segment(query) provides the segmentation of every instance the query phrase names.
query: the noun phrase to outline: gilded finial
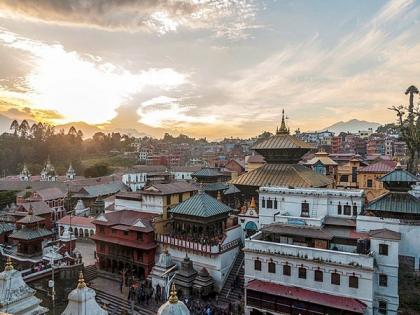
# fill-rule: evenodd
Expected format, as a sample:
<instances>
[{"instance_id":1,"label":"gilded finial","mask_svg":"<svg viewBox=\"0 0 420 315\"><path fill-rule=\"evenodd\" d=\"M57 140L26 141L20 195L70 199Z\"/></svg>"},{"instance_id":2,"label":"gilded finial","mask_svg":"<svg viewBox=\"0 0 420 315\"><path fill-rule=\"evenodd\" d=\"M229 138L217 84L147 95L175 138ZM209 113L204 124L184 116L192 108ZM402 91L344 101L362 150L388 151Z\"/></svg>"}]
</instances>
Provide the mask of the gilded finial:
<instances>
[{"instance_id":1,"label":"gilded finial","mask_svg":"<svg viewBox=\"0 0 420 315\"><path fill-rule=\"evenodd\" d=\"M175 283L173 283L171 289L169 300L169 303L174 304L178 303L178 299L177 294Z\"/></svg>"},{"instance_id":2,"label":"gilded finial","mask_svg":"<svg viewBox=\"0 0 420 315\"><path fill-rule=\"evenodd\" d=\"M12 271L14 268L12 262L11 257L7 257L7 259L5 267L5 271Z\"/></svg>"},{"instance_id":3,"label":"gilded finial","mask_svg":"<svg viewBox=\"0 0 420 315\"><path fill-rule=\"evenodd\" d=\"M77 288L80 289L86 288L86 284L84 278L83 273L84 272L80 271L79 276L78 284Z\"/></svg>"},{"instance_id":4,"label":"gilded finial","mask_svg":"<svg viewBox=\"0 0 420 315\"><path fill-rule=\"evenodd\" d=\"M255 209L256 209L256 204L255 197L252 197L251 201L250 208Z\"/></svg>"},{"instance_id":5,"label":"gilded finial","mask_svg":"<svg viewBox=\"0 0 420 315\"><path fill-rule=\"evenodd\" d=\"M284 109L282 111L282 119L280 129L279 128L276 132L277 135L282 134L289 134L289 131L287 127L286 126L285 120Z\"/></svg>"}]
</instances>

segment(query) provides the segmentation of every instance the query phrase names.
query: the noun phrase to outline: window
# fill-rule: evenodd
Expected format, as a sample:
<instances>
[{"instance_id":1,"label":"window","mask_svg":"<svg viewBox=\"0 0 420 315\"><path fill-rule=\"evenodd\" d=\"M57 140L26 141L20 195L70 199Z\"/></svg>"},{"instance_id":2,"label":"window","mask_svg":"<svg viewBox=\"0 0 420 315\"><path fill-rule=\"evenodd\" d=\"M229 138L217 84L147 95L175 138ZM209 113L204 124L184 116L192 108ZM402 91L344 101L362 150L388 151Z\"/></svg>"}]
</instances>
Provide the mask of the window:
<instances>
[{"instance_id":1,"label":"window","mask_svg":"<svg viewBox=\"0 0 420 315\"><path fill-rule=\"evenodd\" d=\"M358 277L356 276L349 276L349 287L352 288L358 288Z\"/></svg>"},{"instance_id":2,"label":"window","mask_svg":"<svg viewBox=\"0 0 420 315\"><path fill-rule=\"evenodd\" d=\"M291 266L289 265L283 265L283 275L288 276L292 275L291 274Z\"/></svg>"},{"instance_id":3,"label":"window","mask_svg":"<svg viewBox=\"0 0 420 315\"><path fill-rule=\"evenodd\" d=\"M379 277L379 286L386 287L387 287L387 275L383 274L380 274Z\"/></svg>"},{"instance_id":4,"label":"window","mask_svg":"<svg viewBox=\"0 0 420 315\"><path fill-rule=\"evenodd\" d=\"M352 174L351 179L352 177L352 182L355 183L357 182L357 167L352 167Z\"/></svg>"},{"instance_id":5,"label":"window","mask_svg":"<svg viewBox=\"0 0 420 315\"><path fill-rule=\"evenodd\" d=\"M105 244L101 242L100 245L100 251L103 252L105 251Z\"/></svg>"},{"instance_id":6,"label":"window","mask_svg":"<svg viewBox=\"0 0 420 315\"><path fill-rule=\"evenodd\" d=\"M261 271L261 261L257 259L257 260L254 261L254 269L260 271Z\"/></svg>"},{"instance_id":7,"label":"window","mask_svg":"<svg viewBox=\"0 0 420 315\"><path fill-rule=\"evenodd\" d=\"M337 273L335 272L331 274L331 284L338 285L340 285L340 275Z\"/></svg>"},{"instance_id":8,"label":"window","mask_svg":"<svg viewBox=\"0 0 420 315\"><path fill-rule=\"evenodd\" d=\"M115 234L116 232L116 230L112 229L112 234Z\"/></svg>"},{"instance_id":9,"label":"window","mask_svg":"<svg viewBox=\"0 0 420 315\"><path fill-rule=\"evenodd\" d=\"M342 206L343 205L339 204L338 203L337 210L338 215L341 215L342 213Z\"/></svg>"},{"instance_id":10,"label":"window","mask_svg":"<svg viewBox=\"0 0 420 315\"><path fill-rule=\"evenodd\" d=\"M353 216L357 216L357 210L358 210L356 205L353 205Z\"/></svg>"},{"instance_id":11,"label":"window","mask_svg":"<svg viewBox=\"0 0 420 315\"><path fill-rule=\"evenodd\" d=\"M268 265L268 272L271 273L275 273L276 271L276 264L273 262L269 262Z\"/></svg>"},{"instance_id":12,"label":"window","mask_svg":"<svg viewBox=\"0 0 420 315\"><path fill-rule=\"evenodd\" d=\"M348 182L348 175L341 175L340 178L340 182Z\"/></svg>"},{"instance_id":13,"label":"window","mask_svg":"<svg viewBox=\"0 0 420 315\"><path fill-rule=\"evenodd\" d=\"M102 226L100 226L100 233L104 233L104 227Z\"/></svg>"},{"instance_id":14,"label":"window","mask_svg":"<svg viewBox=\"0 0 420 315\"><path fill-rule=\"evenodd\" d=\"M130 233L128 231L124 231L124 235L126 236Z\"/></svg>"},{"instance_id":15,"label":"window","mask_svg":"<svg viewBox=\"0 0 420 315\"><path fill-rule=\"evenodd\" d=\"M141 232L137 232L137 240L143 240L143 234Z\"/></svg>"},{"instance_id":16,"label":"window","mask_svg":"<svg viewBox=\"0 0 420 315\"><path fill-rule=\"evenodd\" d=\"M344 215L351 215L351 206L349 205L344 205L344 212L343 210Z\"/></svg>"},{"instance_id":17,"label":"window","mask_svg":"<svg viewBox=\"0 0 420 315\"><path fill-rule=\"evenodd\" d=\"M265 208L266 206L265 200L266 199L262 198L262 208Z\"/></svg>"},{"instance_id":18,"label":"window","mask_svg":"<svg viewBox=\"0 0 420 315\"><path fill-rule=\"evenodd\" d=\"M378 310L380 314L387 314L387 302L385 301L379 301L379 305Z\"/></svg>"},{"instance_id":19,"label":"window","mask_svg":"<svg viewBox=\"0 0 420 315\"><path fill-rule=\"evenodd\" d=\"M278 207L278 203L276 198L274 201L274 208L277 209Z\"/></svg>"},{"instance_id":20,"label":"window","mask_svg":"<svg viewBox=\"0 0 420 315\"><path fill-rule=\"evenodd\" d=\"M306 268L302 267L301 266L298 270L298 277L302 279L306 279Z\"/></svg>"},{"instance_id":21,"label":"window","mask_svg":"<svg viewBox=\"0 0 420 315\"><path fill-rule=\"evenodd\" d=\"M309 203L305 202L304 201L301 205L301 217L309 217Z\"/></svg>"},{"instance_id":22,"label":"window","mask_svg":"<svg viewBox=\"0 0 420 315\"><path fill-rule=\"evenodd\" d=\"M367 187L371 188L372 186L373 188L373 183L372 179L368 179L367 182Z\"/></svg>"},{"instance_id":23,"label":"window","mask_svg":"<svg viewBox=\"0 0 420 315\"><path fill-rule=\"evenodd\" d=\"M379 244L379 255L388 256L388 245L386 244Z\"/></svg>"},{"instance_id":24,"label":"window","mask_svg":"<svg viewBox=\"0 0 420 315\"><path fill-rule=\"evenodd\" d=\"M178 196L179 200L179 202L180 204L183 200L183 194L181 193L179 193L179 198Z\"/></svg>"},{"instance_id":25,"label":"window","mask_svg":"<svg viewBox=\"0 0 420 315\"><path fill-rule=\"evenodd\" d=\"M270 199L268 199L267 202L267 208L273 208L273 201Z\"/></svg>"},{"instance_id":26,"label":"window","mask_svg":"<svg viewBox=\"0 0 420 315\"><path fill-rule=\"evenodd\" d=\"M169 205L171 204L171 197L172 196L168 195L166 197L166 204Z\"/></svg>"},{"instance_id":27,"label":"window","mask_svg":"<svg viewBox=\"0 0 420 315\"><path fill-rule=\"evenodd\" d=\"M317 282L323 282L323 272L319 270L315 270L314 275L314 280Z\"/></svg>"}]
</instances>

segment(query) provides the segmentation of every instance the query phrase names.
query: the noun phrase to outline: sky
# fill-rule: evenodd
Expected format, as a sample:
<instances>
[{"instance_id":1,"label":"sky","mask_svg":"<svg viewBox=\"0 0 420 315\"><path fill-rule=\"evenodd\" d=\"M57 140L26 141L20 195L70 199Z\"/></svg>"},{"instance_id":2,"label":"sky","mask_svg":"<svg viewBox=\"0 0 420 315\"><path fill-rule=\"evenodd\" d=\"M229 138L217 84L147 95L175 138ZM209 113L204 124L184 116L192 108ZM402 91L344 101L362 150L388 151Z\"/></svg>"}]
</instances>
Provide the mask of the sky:
<instances>
[{"instance_id":1,"label":"sky","mask_svg":"<svg viewBox=\"0 0 420 315\"><path fill-rule=\"evenodd\" d=\"M413 0L380 1L344 0L269 1L263 0L92 0L0 0L0 114L11 118L28 119L56 124L81 121L109 130L134 128L142 133L159 137L165 132L213 139L227 137L252 137L264 131L274 131L280 120L283 107L291 129L319 130L338 121L357 119L386 123L394 121L394 114L388 107L408 102L404 92L409 85L420 85L420 2Z\"/></svg>"}]
</instances>

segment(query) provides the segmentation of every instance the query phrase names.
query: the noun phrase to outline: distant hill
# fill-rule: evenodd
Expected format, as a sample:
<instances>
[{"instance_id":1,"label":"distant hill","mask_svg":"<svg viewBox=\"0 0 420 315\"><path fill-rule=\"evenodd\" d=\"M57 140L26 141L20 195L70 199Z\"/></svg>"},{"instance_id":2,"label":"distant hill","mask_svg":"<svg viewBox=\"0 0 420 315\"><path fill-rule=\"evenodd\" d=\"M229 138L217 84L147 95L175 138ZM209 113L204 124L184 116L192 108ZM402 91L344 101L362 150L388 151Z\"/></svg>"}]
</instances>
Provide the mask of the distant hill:
<instances>
[{"instance_id":1,"label":"distant hill","mask_svg":"<svg viewBox=\"0 0 420 315\"><path fill-rule=\"evenodd\" d=\"M91 125L87 123L83 122L71 122L62 125L58 125L55 127L55 131L57 132L63 128L66 134L71 127L72 126L74 126L76 130L81 130L83 133L83 138L90 138L97 132L103 131L95 125Z\"/></svg>"},{"instance_id":2,"label":"distant hill","mask_svg":"<svg viewBox=\"0 0 420 315\"><path fill-rule=\"evenodd\" d=\"M345 132L356 133L361 130L367 130L370 128L372 128L374 132L381 124L374 122L365 121L361 120L353 119L345 122L341 121L322 129L322 130L326 130L331 131L337 134L341 132Z\"/></svg>"}]
</instances>

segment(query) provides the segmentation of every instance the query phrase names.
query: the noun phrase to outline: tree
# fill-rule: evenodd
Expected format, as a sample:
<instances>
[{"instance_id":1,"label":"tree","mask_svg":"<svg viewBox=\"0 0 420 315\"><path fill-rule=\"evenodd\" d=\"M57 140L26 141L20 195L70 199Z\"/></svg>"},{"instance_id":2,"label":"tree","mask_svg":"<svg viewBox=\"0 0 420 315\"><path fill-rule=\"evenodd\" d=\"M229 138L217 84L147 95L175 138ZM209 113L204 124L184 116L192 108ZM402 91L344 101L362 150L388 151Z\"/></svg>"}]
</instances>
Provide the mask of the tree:
<instances>
[{"instance_id":1,"label":"tree","mask_svg":"<svg viewBox=\"0 0 420 315\"><path fill-rule=\"evenodd\" d=\"M77 131L75 127L73 126L71 126L68 132L68 135L72 136L77 137Z\"/></svg>"},{"instance_id":2,"label":"tree","mask_svg":"<svg viewBox=\"0 0 420 315\"><path fill-rule=\"evenodd\" d=\"M28 124L27 120L23 120L20 125L18 131L19 129L20 134L22 138L26 138L26 137L28 134L30 130L29 123Z\"/></svg>"},{"instance_id":3,"label":"tree","mask_svg":"<svg viewBox=\"0 0 420 315\"><path fill-rule=\"evenodd\" d=\"M19 129L19 124L17 120L13 120L13 122L11 124L10 129L13 130L14 130L14 135L17 135L17 133Z\"/></svg>"},{"instance_id":4,"label":"tree","mask_svg":"<svg viewBox=\"0 0 420 315\"><path fill-rule=\"evenodd\" d=\"M414 107L414 95L419 93L418 89L414 86L410 86L404 94L409 95L409 102L408 106L398 105L400 106L394 106L390 109L396 112L398 120L398 125L400 132L402 140L404 140L407 146L408 152L407 170L413 173L417 173L417 166L420 160L420 113L418 107L416 110Z\"/></svg>"}]
</instances>

